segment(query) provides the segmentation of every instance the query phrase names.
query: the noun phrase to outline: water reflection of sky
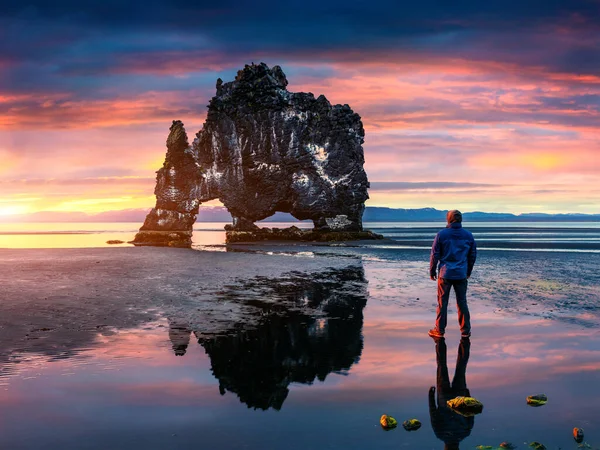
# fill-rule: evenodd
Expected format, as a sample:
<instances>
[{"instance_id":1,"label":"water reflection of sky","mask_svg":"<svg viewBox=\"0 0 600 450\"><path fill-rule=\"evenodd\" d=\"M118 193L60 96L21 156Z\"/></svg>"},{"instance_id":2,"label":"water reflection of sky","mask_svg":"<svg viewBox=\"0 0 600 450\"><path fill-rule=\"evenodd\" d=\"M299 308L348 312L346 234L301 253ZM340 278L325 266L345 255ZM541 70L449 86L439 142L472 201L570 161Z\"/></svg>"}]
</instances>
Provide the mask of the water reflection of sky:
<instances>
[{"instance_id":1,"label":"water reflection of sky","mask_svg":"<svg viewBox=\"0 0 600 450\"><path fill-rule=\"evenodd\" d=\"M241 403L234 394L219 395L219 383L210 375L211 362L200 345L192 343L184 357L176 357L172 351L165 325L150 330L124 330L103 340L98 346L85 352L82 359L64 360L23 368L17 377L10 378L2 399L1 416L4 430L0 440L6 448L39 448L40 443L63 448L169 448L176 443L184 448L200 443L203 448L279 448L283 445L293 448L335 447L368 448L376 442L378 447L442 448L429 427L427 392L430 385L435 385L435 358L433 341L422 338L423 323L391 330L388 308L372 311L367 307L365 320L370 324L364 328L365 346L361 360L347 375L330 374L323 383L293 385L282 410L254 410ZM517 442L534 439L565 446L570 444L570 426L584 426L591 440L598 428L598 339L591 340L584 333L524 322L509 330L513 338L506 339L506 324L497 323L496 332L473 340L467 378L471 393L485 404L484 413L476 417L471 436L464 441L464 449L486 442L494 444L507 439ZM419 417L425 425L418 433L407 433L400 429L385 434L378 428L377 419L384 411L400 419ZM525 396L542 391L551 399L546 406L536 409L525 406ZM448 361L452 373L458 345L457 338L448 338ZM532 327L545 344L521 345L532 340Z\"/></svg>"},{"instance_id":2,"label":"water reflection of sky","mask_svg":"<svg viewBox=\"0 0 600 450\"><path fill-rule=\"evenodd\" d=\"M98 332L95 342L68 358L51 360L37 355L24 355L2 382L0 402L0 447L14 449L61 448L65 449L198 448L383 448L438 449L444 448L431 429L427 390L436 383L435 343L425 334L432 322L431 282L417 279L420 263L407 261L402 267L378 262L364 264L364 271L333 273L324 278L269 288L268 295L312 302L321 315L289 314L272 308L258 327L211 338L201 335L199 327L168 318L137 328ZM575 426L584 427L588 443L600 445L600 337L597 315L579 311L594 327L505 310L474 289L473 308L474 330L466 376L469 392L485 404L484 413L475 417L473 428L460 447L473 448L478 444L497 445L506 439L522 447L525 441L540 440L549 448L573 448L571 429ZM379 416L386 412L401 421L416 417L424 423L420 431L409 433L400 428L386 433L378 425ZM459 344L458 331L452 315L447 338L448 369L452 378ZM550 402L539 409L524 404L527 394L546 393ZM257 287L249 284L221 295L235 296ZM274 403L259 403L270 392L276 392ZM527 299L527 292L515 290L512 294ZM281 402L280 389L289 390ZM366 307L360 301L368 295Z\"/></svg>"},{"instance_id":3,"label":"water reflection of sky","mask_svg":"<svg viewBox=\"0 0 600 450\"><path fill-rule=\"evenodd\" d=\"M496 251L506 249L515 250L577 252L600 253L600 222L471 222L465 225L474 233L480 249ZM124 241L120 246L130 246L126 243L132 240L139 227L140 223L0 223L0 248L82 248L105 247L110 239ZM399 250L408 248L429 249L435 233L445 225L439 222L366 222L365 227L383 235L391 240L384 244L386 249ZM223 245L225 241L224 222L199 222L194 225L193 244L198 248L206 250L206 246ZM260 226L284 228L293 225L303 228L311 228L312 222L261 222ZM380 247L382 243L374 243Z\"/></svg>"}]
</instances>

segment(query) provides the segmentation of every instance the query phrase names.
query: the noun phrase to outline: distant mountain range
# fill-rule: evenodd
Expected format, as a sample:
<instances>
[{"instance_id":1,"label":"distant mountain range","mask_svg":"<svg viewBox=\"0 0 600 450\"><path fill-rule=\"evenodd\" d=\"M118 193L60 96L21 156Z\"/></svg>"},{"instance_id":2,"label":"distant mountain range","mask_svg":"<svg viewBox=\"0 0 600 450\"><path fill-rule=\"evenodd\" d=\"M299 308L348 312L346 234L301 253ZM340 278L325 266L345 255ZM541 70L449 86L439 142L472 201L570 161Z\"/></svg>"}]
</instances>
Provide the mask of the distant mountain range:
<instances>
[{"instance_id":1,"label":"distant mountain range","mask_svg":"<svg viewBox=\"0 0 600 450\"><path fill-rule=\"evenodd\" d=\"M28 214L0 217L0 222L38 222L137 222L142 223L149 209L128 209L126 210L109 211L91 215L80 212L61 212L45 211ZM411 222L428 221L445 222L447 210L438 210L434 208L406 209L381 207L367 207L363 217L363 222ZM600 214L562 214L526 213L517 215L509 213L493 213L474 211L476 212L463 212L464 221L589 221L600 221ZM231 222L231 216L224 207L208 207L201 207L198 216L198 222ZM264 222L292 222L297 221L288 214L277 213Z\"/></svg>"},{"instance_id":2,"label":"distant mountain range","mask_svg":"<svg viewBox=\"0 0 600 450\"><path fill-rule=\"evenodd\" d=\"M558 214L536 213L525 213L516 215L511 213L498 213L474 211L475 212L463 212L463 220L466 221L600 221L600 214L580 214L576 213ZM438 210L434 208L407 209L380 207L367 207L363 216L363 221L367 222L388 221L396 221L400 222L413 221L445 221L448 210Z\"/></svg>"}]
</instances>

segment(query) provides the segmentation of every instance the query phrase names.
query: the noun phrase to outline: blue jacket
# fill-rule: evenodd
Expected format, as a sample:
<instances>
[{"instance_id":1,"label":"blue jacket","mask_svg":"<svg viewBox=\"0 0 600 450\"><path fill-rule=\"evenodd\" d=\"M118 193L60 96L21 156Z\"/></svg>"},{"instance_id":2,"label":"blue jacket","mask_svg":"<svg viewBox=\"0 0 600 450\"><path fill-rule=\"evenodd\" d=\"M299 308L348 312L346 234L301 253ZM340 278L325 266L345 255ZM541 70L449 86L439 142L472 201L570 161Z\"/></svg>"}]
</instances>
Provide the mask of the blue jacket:
<instances>
[{"instance_id":1,"label":"blue jacket","mask_svg":"<svg viewBox=\"0 0 600 450\"><path fill-rule=\"evenodd\" d=\"M477 252L475 241L471 232L463 228L461 223L453 223L448 225L445 229L437 233L433 243L430 259L430 276L435 276L439 265L439 270L438 277L448 279L465 279L471 275L476 259Z\"/></svg>"}]
</instances>

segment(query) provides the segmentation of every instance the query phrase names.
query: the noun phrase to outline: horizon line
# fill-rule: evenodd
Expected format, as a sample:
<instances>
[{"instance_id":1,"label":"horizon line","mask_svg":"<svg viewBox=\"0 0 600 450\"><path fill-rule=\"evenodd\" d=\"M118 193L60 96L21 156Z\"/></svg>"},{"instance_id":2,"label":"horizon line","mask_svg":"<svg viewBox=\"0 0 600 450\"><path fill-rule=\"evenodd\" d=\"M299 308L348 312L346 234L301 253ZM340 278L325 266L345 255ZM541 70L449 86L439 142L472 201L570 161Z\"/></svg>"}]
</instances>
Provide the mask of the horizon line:
<instances>
[{"instance_id":1,"label":"horizon line","mask_svg":"<svg viewBox=\"0 0 600 450\"><path fill-rule=\"evenodd\" d=\"M17 222L21 220L36 219L42 223L43 216L56 216L54 221L51 217L47 217L47 222L57 221L74 222L78 220L86 220L97 218L101 221L126 222L130 221L134 222L143 220L135 216L147 214L152 208L130 208L97 212L44 210L22 213L0 215L0 223L7 222ZM512 212L502 212L475 210L471 211L463 210L463 214L472 215L480 214L498 218L565 218L581 218L600 219L600 212L592 213L570 212L553 213L533 211L516 213ZM449 209L438 209L434 207L406 208L387 206L366 206L365 213L376 209L393 211L416 212L445 213ZM198 217L201 222L202 209L219 213L229 213L226 207L221 205L200 206ZM291 214L283 212L276 212L275 214L260 221L274 221L273 216L282 214L289 215L289 219L295 219ZM132 216L128 220L124 220L128 214ZM434 220L437 218L425 218ZM368 222L373 220L364 220Z\"/></svg>"}]
</instances>

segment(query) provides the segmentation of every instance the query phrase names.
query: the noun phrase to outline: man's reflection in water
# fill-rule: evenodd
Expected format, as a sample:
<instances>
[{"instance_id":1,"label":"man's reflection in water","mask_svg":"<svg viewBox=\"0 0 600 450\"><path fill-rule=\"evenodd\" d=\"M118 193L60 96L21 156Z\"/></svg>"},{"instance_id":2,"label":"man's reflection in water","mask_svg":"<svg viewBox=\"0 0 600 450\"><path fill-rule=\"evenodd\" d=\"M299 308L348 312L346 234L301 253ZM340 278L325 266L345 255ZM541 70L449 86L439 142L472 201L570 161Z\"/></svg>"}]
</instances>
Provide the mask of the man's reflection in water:
<instances>
[{"instance_id":1,"label":"man's reflection in water","mask_svg":"<svg viewBox=\"0 0 600 450\"><path fill-rule=\"evenodd\" d=\"M429 391L429 408L432 427L436 436L445 443L445 450L457 450L461 441L469 436L474 424L474 417L465 417L451 410L447 405L447 401L458 396L470 396L466 383L466 370L470 352L470 339L462 339L458 349L458 355L454 378L451 385L449 377L447 363L447 347L444 338L437 338L436 343L437 375L437 407L435 396L436 387L431 387Z\"/></svg>"}]
</instances>

